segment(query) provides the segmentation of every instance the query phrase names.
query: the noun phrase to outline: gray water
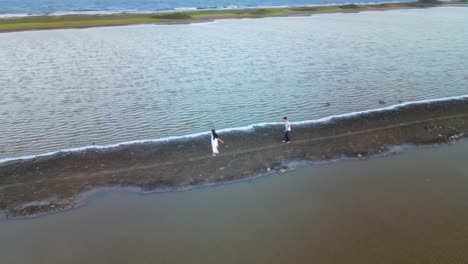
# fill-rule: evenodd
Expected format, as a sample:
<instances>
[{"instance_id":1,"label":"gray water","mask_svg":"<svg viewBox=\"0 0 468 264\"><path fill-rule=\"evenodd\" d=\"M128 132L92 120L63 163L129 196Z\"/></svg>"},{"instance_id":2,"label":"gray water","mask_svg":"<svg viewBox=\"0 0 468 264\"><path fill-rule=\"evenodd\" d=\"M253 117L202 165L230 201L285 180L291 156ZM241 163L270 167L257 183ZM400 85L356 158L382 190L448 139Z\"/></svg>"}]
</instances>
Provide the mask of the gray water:
<instances>
[{"instance_id":1,"label":"gray water","mask_svg":"<svg viewBox=\"0 0 468 264\"><path fill-rule=\"evenodd\" d=\"M63 213L24 220L0 220L0 262L9 264L56 263L118 264L123 263L257 263L316 263L409 264L422 263L426 264L465 263L468 258L466 247L468 243L468 168L466 160L468 140L454 145L409 150L399 155L368 160L351 160L299 169L287 174L273 175L242 182L175 193L149 194L114 192L91 196L84 207Z\"/></svg>"},{"instance_id":2,"label":"gray water","mask_svg":"<svg viewBox=\"0 0 468 264\"><path fill-rule=\"evenodd\" d=\"M276 122L286 115L293 121L311 120L332 115L381 107L377 100L382 99L390 105L403 101L431 99L468 94L468 23L467 8L444 7L438 8L350 14L325 14L306 17L224 20L208 23L184 25L150 25L8 33L0 34L0 158L17 157L97 144L104 145L135 140L162 138L208 131L212 128L231 128L266 122ZM331 107L322 106L330 101Z\"/></svg>"}]
</instances>

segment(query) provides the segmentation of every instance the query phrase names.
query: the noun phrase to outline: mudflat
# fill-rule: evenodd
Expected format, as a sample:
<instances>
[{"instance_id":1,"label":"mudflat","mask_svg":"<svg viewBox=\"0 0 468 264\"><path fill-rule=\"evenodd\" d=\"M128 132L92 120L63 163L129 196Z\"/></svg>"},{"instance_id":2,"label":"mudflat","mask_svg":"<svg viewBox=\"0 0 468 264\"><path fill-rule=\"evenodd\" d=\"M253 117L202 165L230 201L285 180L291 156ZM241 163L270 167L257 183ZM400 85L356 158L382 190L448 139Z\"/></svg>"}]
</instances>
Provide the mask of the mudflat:
<instances>
[{"instance_id":1,"label":"mudflat","mask_svg":"<svg viewBox=\"0 0 468 264\"><path fill-rule=\"evenodd\" d=\"M219 135L226 143L220 147L221 154L215 158L211 158L209 137L195 137L163 142L128 145L107 149L91 149L79 152L67 152L32 159L12 161L0 164L0 208L7 217L29 216L47 212L64 210L76 206L75 198L81 193L99 187L124 187L135 186L147 190L177 190L204 184L212 184L243 179L265 173L283 172L293 169L286 164L291 161L318 161L346 157L356 157L361 158L380 153L386 153L388 146L406 144L422 145L448 142L464 137L468 130L468 98L463 98L437 102L410 104L398 107L352 115L336 117L326 121L293 125L293 138L291 144L281 143L283 125L262 126L256 127L251 131L234 131Z\"/></svg>"}]
</instances>

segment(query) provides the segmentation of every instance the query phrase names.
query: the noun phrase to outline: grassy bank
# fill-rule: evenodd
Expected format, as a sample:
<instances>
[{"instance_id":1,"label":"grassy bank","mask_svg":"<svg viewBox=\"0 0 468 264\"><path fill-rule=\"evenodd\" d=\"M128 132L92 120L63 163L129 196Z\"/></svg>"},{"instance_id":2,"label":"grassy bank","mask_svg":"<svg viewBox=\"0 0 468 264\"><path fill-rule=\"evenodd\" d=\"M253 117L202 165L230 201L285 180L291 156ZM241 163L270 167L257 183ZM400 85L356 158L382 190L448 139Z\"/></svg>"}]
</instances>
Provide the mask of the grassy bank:
<instances>
[{"instance_id":1,"label":"grassy bank","mask_svg":"<svg viewBox=\"0 0 468 264\"><path fill-rule=\"evenodd\" d=\"M331 6L305 7L275 8L259 8L245 9L223 10L208 10L166 13L138 14L89 15L42 16L13 18L5 19L0 19L0 32L5 32L46 29L73 28L80 28L106 26L144 24L157 23L163 24L172 23L186 23L206 21L217 19L232 18L249 18L266 17L285 16L308 15L322 13L353 12L396 9L411 8L421 8L434 6L435 4L431 2L427 3L417 2L412 3L394 3L384 4L362 5L351 4Z\"/></svg>"}]
</instances>

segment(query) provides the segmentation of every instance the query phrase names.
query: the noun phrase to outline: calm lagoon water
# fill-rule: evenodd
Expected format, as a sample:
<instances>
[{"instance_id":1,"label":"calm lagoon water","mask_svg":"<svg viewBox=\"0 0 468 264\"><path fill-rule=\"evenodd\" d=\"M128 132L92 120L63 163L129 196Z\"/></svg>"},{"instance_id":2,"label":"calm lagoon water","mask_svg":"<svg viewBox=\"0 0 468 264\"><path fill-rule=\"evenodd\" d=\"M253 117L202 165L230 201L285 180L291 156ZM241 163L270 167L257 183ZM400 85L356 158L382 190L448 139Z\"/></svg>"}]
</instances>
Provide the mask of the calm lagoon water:
<instances>
[{"instance_id":1,"label":"calm lagoon water","mask_svg":"<svg viewBox=\"0 0 468 264\"><path fill-rule=\"evenodd\" d=\"M0 262L9 264L56 263L118 264L123 263L311 263L415 264L465 263L468 258L466 247L468 243L468 180L466 156L468 140L457 144L421 150L413 149L398 155L368 160L349 161L298 169L292 173L268 176L252 180L183 192L145 195L125 192L114 192L93 196L93 201L80 209L33 219L0 221Z\"/></svg>"},{"instance_id":2,"label":"calm lagoon water","mask_svg":"<svg viewBox=\"0 0 468 264\"><path fill-rule=\"evenodd\" d=\"M382 107L377 102L382 98L389 106L404 101L441 98L468 94L468 33L468 9L460 7L437 8L349 14L328 14L299 17L231 20L222 20L208 23L183 25L150 25L24 32L0 34L0 159L42 153L92 145L105 145L135 140L164 138L208 131L212 128L231 128L266 122L279 122L285 114L293 121L311 120L332 115ZM330 102L332 106L324 107L324 102Z\"/></svg>"}]
</instances>

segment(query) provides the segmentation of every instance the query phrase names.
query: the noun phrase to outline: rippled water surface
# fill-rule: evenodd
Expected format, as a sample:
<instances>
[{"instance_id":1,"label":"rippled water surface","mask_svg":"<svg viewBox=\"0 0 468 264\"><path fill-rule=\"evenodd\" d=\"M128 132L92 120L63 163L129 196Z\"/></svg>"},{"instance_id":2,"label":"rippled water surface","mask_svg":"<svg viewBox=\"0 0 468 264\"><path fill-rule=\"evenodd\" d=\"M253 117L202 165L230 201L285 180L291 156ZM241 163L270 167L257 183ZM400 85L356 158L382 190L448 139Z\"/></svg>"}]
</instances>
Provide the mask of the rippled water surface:
<instances>
[{"instance_id":1,"label":"rippled water surface","mask_svg":"<svg viewBox=\"0 0 468 264\"><path fill-rule=\"evenodd\" d=\"M28 220L0 220L0 255L2 264L63 263L72 264L185 263L202 263L206 264L233 263L277 264L291 263L306 264L313 263L336 264L350 263L375 264L463 264L468 258L466 247L468 243L468 193L467 160L468 140L454 145L417 151L413 149L402 154L379 159L350 161L298 169L291 173L264 177L256 180L192 190L187 192L143 195L132 193L113 193L94 197L92 202L80 209Z\"/></svg>"},{"instance_id":2,"label":"rippled water surface","mask_svg":"<svg viewBox=\"0 0 468 264\"><path fill-rule=\"evenodd\" d=\"M430 99L468 94L468 33L467 7L439 8L346 14L328 14L303 17L227 20L187 25L149 25L69 30L36 31L0 34L0 158L14 157L96 144L103 145L142 139L153 139L207 131L213 128L230 128L265 122L277 122L286 114L293 121L311 120L331 115L381 107L377 101L382 98L389 105L404 101ZM326 102L332 103L327 107L322 104Z\"/></svg>"}]
</instances>

